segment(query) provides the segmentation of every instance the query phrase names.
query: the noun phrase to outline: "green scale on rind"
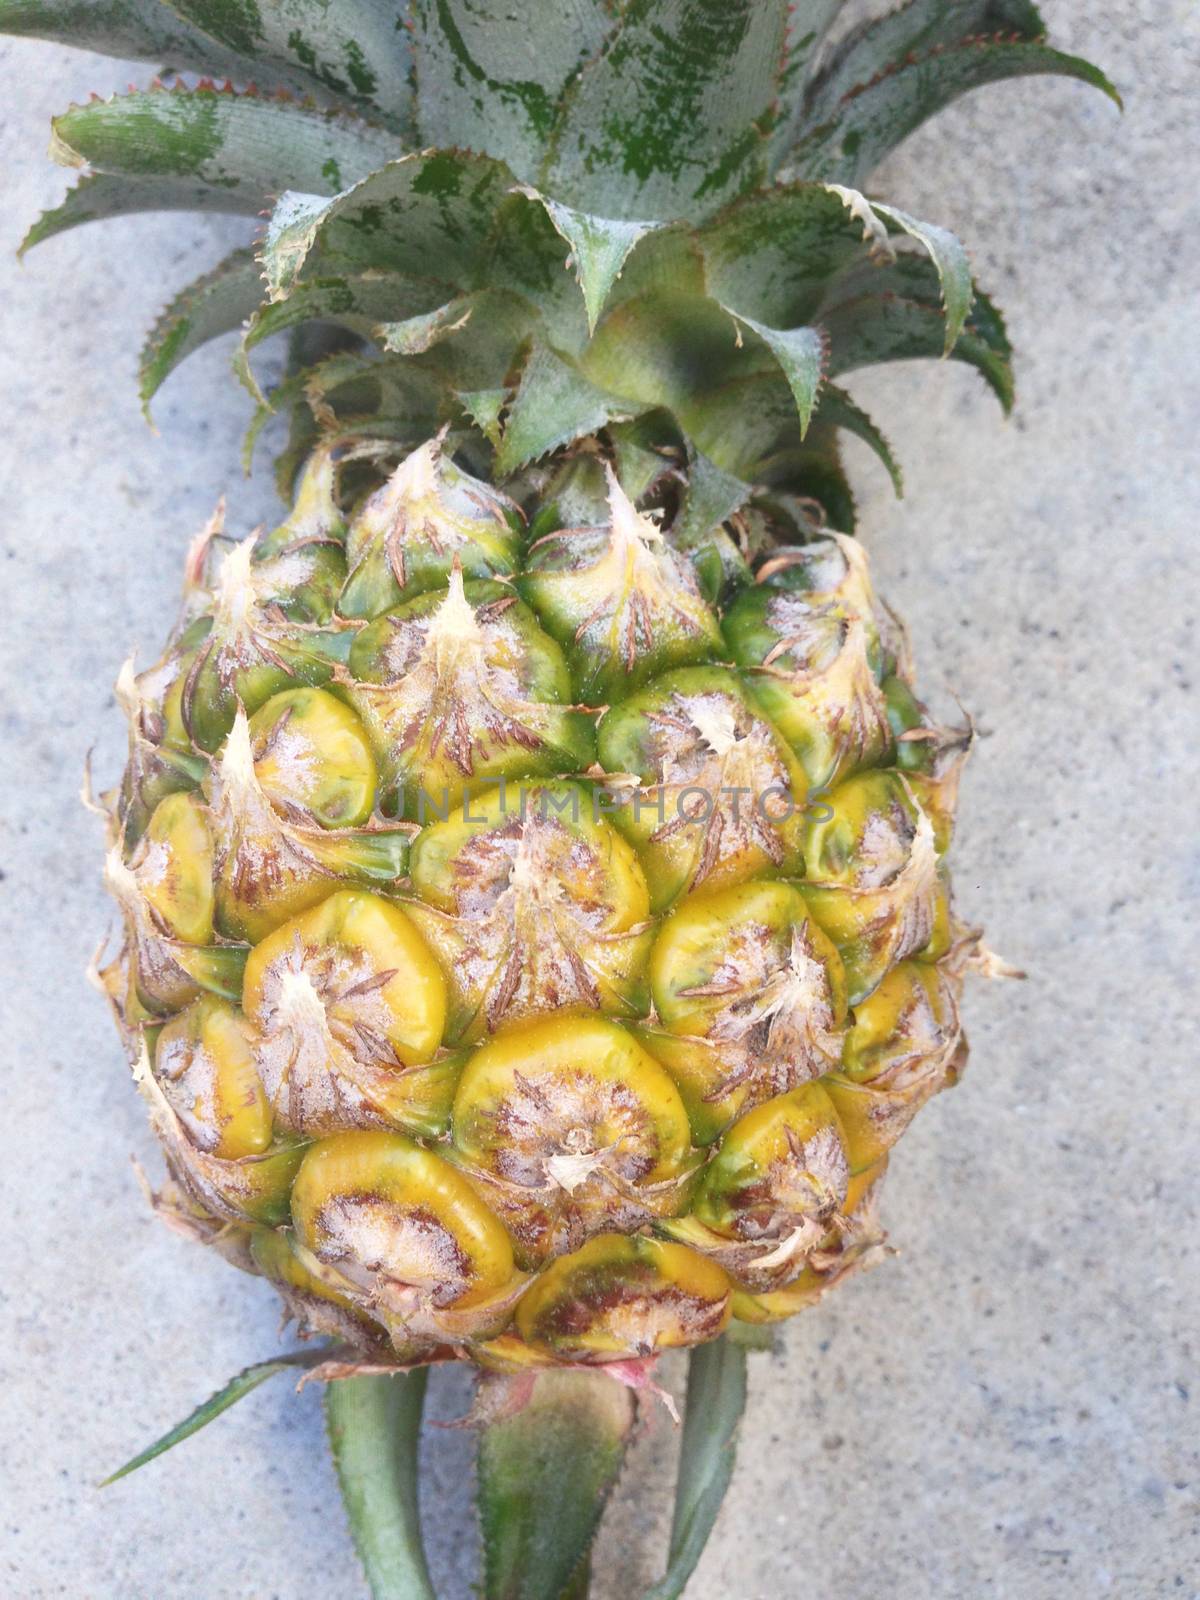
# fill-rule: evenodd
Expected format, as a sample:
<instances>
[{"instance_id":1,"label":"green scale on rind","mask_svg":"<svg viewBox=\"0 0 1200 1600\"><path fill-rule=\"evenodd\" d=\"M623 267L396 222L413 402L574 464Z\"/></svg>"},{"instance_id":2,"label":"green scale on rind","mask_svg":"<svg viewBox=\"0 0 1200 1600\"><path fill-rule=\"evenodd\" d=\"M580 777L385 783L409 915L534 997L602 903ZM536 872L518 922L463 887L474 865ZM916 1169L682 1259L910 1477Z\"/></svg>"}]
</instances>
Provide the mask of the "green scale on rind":
<instances>
[{"instance_id":1,"label":"green scale on rind","mask_svg":"<svg viewBox=\"0 0 1200 1600\"><path fill-rule=\"evenodd\" d=\"M132 743L109 879L134 927L140 979L109 983L181 1191L159 1202L236 1262L265 1272L350 1350L365 1350L361 1311L286 1228L290 1174L312 1145L229 1159L194 1147L149 1064L168 1012L238 1001L248 952L231 909L264 851L220 822L221 786L234 824L254 811L291 880L381 900L412 921L456 914L422 896L421 839L405 880L414 816L397 791L415 769L477 794L494 778L548 780L597 806L571 850L608 840L608 907L592 934L618 950L598 1007L678 1072L694 1138L718 1146L694 1194L705 1220L651 1215L593 1283L636 1284L653 1261L704 1261L693 1245L760 1279L779 1267L761 1239L763 1183L804 1130L760 1146L733 1135L771 1122L782 1102L836 1107L850 1170L845 1236L828 1235L791 1291L737 1290L738 1313L760 1322L799 1308L875 1248L868 1206L887 1148L919 1103L961 1070L953 944L940 859L948 840L959 746L930 727L901 673L903 656L864 596L803 578L815 530L854 523L837 433L855 432L900 481L886 438L832 379L868 362L950 354L975 366L1007 408L1012 391L1007 334L953 236L857 189L887 150L957 94L1002 77L1055 71L1115 93L1093 66L1049 49L1027 0L914 0L882 19L839 30L840 0L715 6L708 0L581 0L484 21L462 0L413 5L408 29L375 0L229 7L212 1L105 0L84 18L60 0L0 0L0 28L258 84L258 92L180 83L73 108L55 124L54 156L84 171L77 189L30 230L27 246L86 221L157 208L273 212L256 259L241 249L175 299L155 328L141 362L143 400L202 342L242 328L236 368L258 403L251 443L276 409L292 417L281 483L319 446L288 524L250 550L208 614L193 560L186 627L158 670L120 685ZM484 1429L481 1480L488 1595L564 1600L587 1593L587 1548L625 1437L628 1395L598 1373L525 1372L503 1295L455 1324L529 1404ZM414 1498L422 1375L337 1379L329 1403L332 1442L355 1537L376 1596L429 1598ZM474 654L482 695L507 671L505 703L470 762L395 756L384 696L387 616L416 634L449 604L442 664ZM757 907L776 968L753 1017L710 960L683 1013L653 1012L640 974L664 924L717 897L752 893L765 871L788 905ZM669 1569L653 1600L682 1592L727 1486L744 1386L743 1353L721 1338L694 1353ZM712 1101L694 1055L773 1028L816 964L831 980L818 1054L843 1044L841 1067L763 1098L750 1077ZM629 802L749 755L778 769L804 802L797 816L741 831L725 808L697 851L631 813ZM479 484L450 550L413 537L401 562L386 480L393 465L432 453ZM431 1143L454 1129L452 1098L471 1046L405 1069L401 1098L355 1103ZM359 715L378 773L343 743L341 768L293 783L266 745ZM222 890L210 928L179 879L195 792L217 823L209 846ZM265 400L247 359L260 340L290 328L295 356L286 380ZM204 1424L264 1378L306 1355L250 1369L131 1467ZM466 637L513 586L506 665ZM374 1028L363 1012L388 986L338 979L346 1027ZM492 1019L467 981L448 1032L477 1041ZM655 744L655 719L690 717L691 769ZM881 880L895 866L904 877L903 904L881 916ZM628 500L597 494L596 445ZM307 1002L303 961L279 1017ZM437 732L420 718L409 749L431 749ZM801 547L771 569L765 541ZM516 991L499 975L501 1034ZM286 1168L263 1186L243 1162ZM552 1296L542 1310L577 1349ZM255 577L252 627L240 602Z\"/></svg>"}]
</instances>

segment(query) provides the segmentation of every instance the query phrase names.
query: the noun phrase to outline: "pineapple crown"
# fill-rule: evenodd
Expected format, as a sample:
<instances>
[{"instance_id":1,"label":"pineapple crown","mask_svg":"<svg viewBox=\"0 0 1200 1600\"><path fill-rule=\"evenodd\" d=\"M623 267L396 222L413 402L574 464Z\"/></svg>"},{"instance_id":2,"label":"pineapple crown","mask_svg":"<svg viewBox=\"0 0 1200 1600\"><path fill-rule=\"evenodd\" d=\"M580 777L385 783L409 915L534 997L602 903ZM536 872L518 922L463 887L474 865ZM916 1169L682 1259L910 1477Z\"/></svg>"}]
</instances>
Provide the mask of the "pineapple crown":
<instances>
[{"instance_id":1,"label":"pineapple crown","mask_svg":"<svg viewBox=\"0 0 1200 1600\"><path fill-rule=\"evenodd\" d=\"M1039 12L1025 0L913 0L885 17L855 24L848 0L550 0L484 7L479 0L343 0L100 0L82 12L71 0L0 0L0 29L159 63L164 75L149 88L73 107L53 121L52 155L85 174L60 206L38 219L22 249L84 222L156 208L229 212L267 219L256 245L239 249L175 298L150 333L140 367L144 402L198 345L240 328L235 369L258 403L248 448L274 412L291 412L292 439L280 462L284 483L321 433L419 442L445 425L500 479L605 428L624 481L638 485L639 463L672 451L689 462L685 523L714 527L764 484L817 500L835 525L852 526L853 504L841 466L837 433L845 428L871 445L900 489L899 469L882 433L836 380L863 364L944 354L974 365L1007 410L1012 398L1011 352L999 312L974 283L965 249L954 235L858 189L883 156L950 100L979 85L1022 74L1067 74L1118 96L1095 66L1046 46ZM292 368L268 399L248 359L260 341L290 331Z\"/></svg>"}]
</instances>

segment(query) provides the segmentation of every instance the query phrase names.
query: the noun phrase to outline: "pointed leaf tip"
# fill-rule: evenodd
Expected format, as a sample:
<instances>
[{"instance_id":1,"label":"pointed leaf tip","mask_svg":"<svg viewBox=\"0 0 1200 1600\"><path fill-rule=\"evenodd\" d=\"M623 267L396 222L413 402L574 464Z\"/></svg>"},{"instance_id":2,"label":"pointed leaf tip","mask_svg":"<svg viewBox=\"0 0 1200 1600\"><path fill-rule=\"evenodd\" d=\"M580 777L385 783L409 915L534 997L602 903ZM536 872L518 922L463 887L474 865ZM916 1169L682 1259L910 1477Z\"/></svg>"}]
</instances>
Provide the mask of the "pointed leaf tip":
<instances>
[{"instance_id":1,"label":"pointed leaf tip","mask_svg":"<svg viewBox=\"0 0 1200 1600\"><path fill-rule=\"evenodd\" d=\"M870 417L852 398L846 391L831 383L827 383L822 391L819 415L821 419L858 437L872 450L888 472L897 498L903 498L904 488L902 469L886 437Z\"/></svg>"},{"instance_id":2,"label":"pointed leaf tip","mask_svg":"<svg viewBox=\"0 0 1200 1600\"><path fill-rule=\"evenodd\" d=\"M974 300L974 286L967 252L959 239L948 230L921 220L885 203L869 200L856 189L831 182L823 186L841 200L851 216L863 225L863 235L873 259L895 261L895 253L884 218L924 247L938 274L946 322L943 355L950 354L962 330Z\"/></svg>"},{"instance_id":3,"label":"pointed leaf tip","mask_svg":"<svg viewBox=\"0 0 1200 1600\"><path fill-rule=\"evenodd\" d=\"M250 1366L238 1374L180 1423L101 1482L99 1487L105 1487L129 1475L200 1430L276 1373L291 1369L315 1366L328 1356L327 1347L321 1346L312 1350L296 1352Z\"/></svg>"},{"instance_id":4,"label":"pointed leaf tip","mask_svg":"<svg viewBox=\"0 0 1200 1600\"><path fill-rule=\"evenodd\" d=\"M642 238L664 226L662 222L609 219L571 208L547 197L529 186L519 186L517 191L544 208L555 229L571 249L568 265L573 266L585 303L589 332L593 332L610 294L632 251Z\"/></svg>"},{"instance_id":5,"label":"pointed leaf tip","mask_svg":"<svg viewBox=\"0 0 1200 1600\"><path fill-rule=\"evenodd\" d=\"M496 459L496 471L504 476L577 438L594 432L610 420L625 419L647 408L634 403L625 402L593 384L575 365L546 345L536 343L530 351L508 413Z\"/></svg>"},{"instance_id":6,"label":"pointed leaf tip","mask_svg":"<svg viewBox=\"0 0 1200 1600\"><path fill-rule=\"evenodd\" d=\"M775 356L786 378L796 403L802 437L807 432L827 365L829 352L828 341L821 329L809 326L792 329L778 329L769 327L724 306L735 322L748 329L765 343Z\"/></svg>"},{"instance_id":7,"label":"pointed leaf tip","mask_svg":"<svg viewBox=\"0 0 1200 1600\"><path fill-rule=\"evenodd\" d=\"M1059 75L1078 79L1102 91L1120 107L1122 98L1103 72L1085 59L1057 51L1039 40L1000 36L971 36L913 52L892 61L867 82L854 85L832 106L816 101L788 162L796 176L853 183L870 171L920 125L964 93L1004 79L1036 75Z\"/></svg>"},{"instance_id":8,"label":"pointed leaf tip","mask_svg":"<svg viewBox=\"0 0 1200 1600\"><path fill-rule=\"evenodd\" d=\"M926 249L938 273L946 319L944 355L949 357L962 331L974 300L974 286L966 249L953 233L936 225L921 221L890 205L876 203L875 210L889 219Z\"/></svg>"},{"instance_id":9,"label":"pointed leaf tip","mask_svg":"<svg viewBox=\"0 0 1200 1600\"><path fill-rule=\"evenodd\" d=\"M326 197L289 190L281 194L272 211L261 247L259 261L271 302L281 301L295 283L316 240L320 225L331 203Z\"/></svg>"},{"instance_id":10,"label":"pointed leaf tip","mask_svg":"<svg viewBox=\"0 0 1200 1600\"><path fill-rule=\"evenodd\" d=\"M460 296L429 312L418 314L399 321L386 322L377 325L374 332L384 350L392 354L413 355L425 353L438 343L464 328L472 316L474 306L469 296Z\"/></svg>"}]
</instances>

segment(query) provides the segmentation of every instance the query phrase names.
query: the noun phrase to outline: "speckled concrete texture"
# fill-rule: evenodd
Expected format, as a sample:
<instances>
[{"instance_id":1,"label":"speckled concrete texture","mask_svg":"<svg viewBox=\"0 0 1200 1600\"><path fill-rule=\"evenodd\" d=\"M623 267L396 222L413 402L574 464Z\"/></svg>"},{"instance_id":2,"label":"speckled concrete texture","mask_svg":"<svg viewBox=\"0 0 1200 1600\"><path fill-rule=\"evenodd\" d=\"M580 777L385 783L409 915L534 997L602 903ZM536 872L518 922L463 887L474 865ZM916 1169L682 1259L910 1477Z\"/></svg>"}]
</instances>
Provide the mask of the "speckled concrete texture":
<instances>
[{"instance_id":1,"label":"speckled concrete texture","mask_svg":"<svg viewBox=\"0 0 1200 1600\"><path fill-rule=\"evenodd\" d=\"M1060 38L1104 63L1129 100L1126 118L1081 86L1044 80L1003 86L963 102L905 146L877 187L963 233L1020 349L1018 414L1006 425L968 371L919 366L854 379L854 390L885 423L907 468L909 494L897 505L865 456L860 468L862 523L883 591L909 617L926 686L960 696L979 721L955 854L960 905L1030 980L971 991L972 1067L963 1086L924 1112L894 1162L886 1214L900 1257L789 1326L775 1356L756 1356L738 1476L690 1593L700 1600L1188 1599L1200 1593L1196 1070L1196 656L1200 243L1197 9L1186 0L1047 1ZM77 803L85 750L105 780L118 770L123 740L109 684L129 647L153 648L176 599L180 553L225 488L235 528L273 513L267 474L243 482L235 464L245 408L227 375L228 347L209 348L166 390L150 435L134 400L137 340L158 305L245 230L225 223L155 216L54 240L20 269L11 258L24 221L63 192L63 175L42 160L48 116L70 99L144 74L46 46L1 43L0 383L3 581L0 908L5 943L0 1386L8 1470L0 1592L107 1600L359 1600L362 1594L324 1446L318 1397L277 1379L184 1448L103 1494L95 1481L238 1369L278 1348L274 1297L152 1221L128 1160L156 1161L102 1004L82 974L109 913L98 880L99 829ZM658 1482L676 1446L662 1419L645 1436L600 1547L599 1600L631 1600L661 1562L668 1501ZM474 1577L467 1438L433 1431L424 1511L442 1593L465 1600ZM438 1380L436 1414L462 1412L466 1383Z\"/></svg>"}]
</instances>

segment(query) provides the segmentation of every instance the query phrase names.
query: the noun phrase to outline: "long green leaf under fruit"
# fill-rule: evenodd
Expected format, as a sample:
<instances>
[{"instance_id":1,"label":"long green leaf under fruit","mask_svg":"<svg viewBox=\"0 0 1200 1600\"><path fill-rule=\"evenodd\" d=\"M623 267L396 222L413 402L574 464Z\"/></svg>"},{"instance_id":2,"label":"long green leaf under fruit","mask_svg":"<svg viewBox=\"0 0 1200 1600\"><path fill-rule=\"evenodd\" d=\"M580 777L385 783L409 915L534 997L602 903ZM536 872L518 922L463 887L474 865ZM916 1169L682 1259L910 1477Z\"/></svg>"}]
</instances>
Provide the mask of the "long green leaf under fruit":
<instances>
[{"instance_id":1,"label":"long green leaf under fruit","mask_svg":"<svg viewBox=\"0 0 1200 1600\"><path fill-rule=\"evenodd\" d=\"M633 1392L602 1372L579 1369L513 1377L487 1376L482 1381L479 1410L484 1418L478 1452L479 1502L483 1536L486 1600L558 1600L587 1591L578 1587L602 1511L618 1474L634 1421Z\"/></svg>"},{"instance_id":2,"label":"long green leaf under fruit","mask_svg":"<svg viewBox=\"0 0 1200 1600\"><path fill-rule=\"evenodd\" d=\"M295 1352L247 1367L196 1409L183 1421L104 1480L99 1487L104 1487L130 1474L197 1432L276 1373L292 1369L313 1367L328 1357L328 1349L323 1346L311 1350Z\"/></svg>"},{"instance_id":3,"label":"long green leaf under fruit","mask_svg":"<svg viewBox=\"0 0 1200 1600\"><path fill-rule=\"evenodd\" d=\"M340 1379L329 1384L325 1396L327 1430L353 1538L375 1600L435 1600L421 1541L418 1504L418 1444L428 1370L418 1369L408 1373Z\"/></svg>"},{"instance_id":4,"label":"long green leaf under fruit","mask_svg":"<svg viewBox=\"0 0 1200 1600\"><path fill-rule=\"evenodd\" d=\"M678 1600L700 1558L732 1476L736 1453L736 1433L746 1401L746 1351L726 1337L697 1347L691 1352L684 1423L667 1573L646 1595L644 1600Z\"/></svg>"}]
</instances>

